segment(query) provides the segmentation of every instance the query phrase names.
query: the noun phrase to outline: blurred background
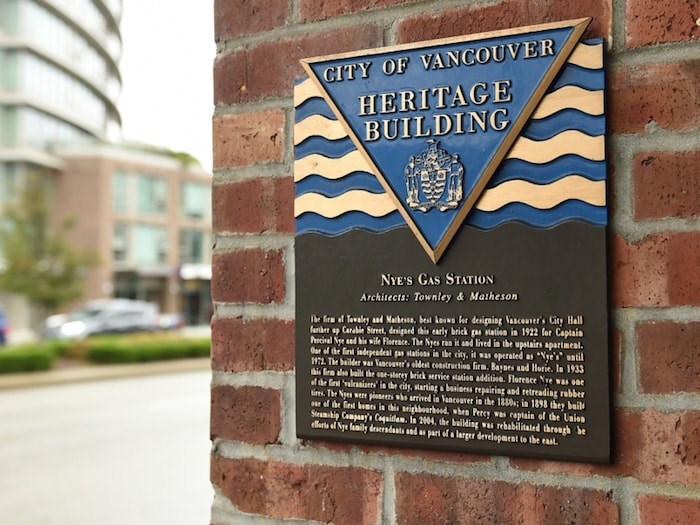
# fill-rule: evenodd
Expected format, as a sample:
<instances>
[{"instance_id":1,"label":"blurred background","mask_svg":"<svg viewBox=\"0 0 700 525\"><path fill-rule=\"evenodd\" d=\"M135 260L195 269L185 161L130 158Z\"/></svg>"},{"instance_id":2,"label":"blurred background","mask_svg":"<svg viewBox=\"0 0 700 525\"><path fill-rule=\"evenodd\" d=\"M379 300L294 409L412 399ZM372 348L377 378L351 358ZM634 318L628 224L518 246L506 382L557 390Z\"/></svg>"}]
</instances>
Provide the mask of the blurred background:
<instances>
[{"instance_id":1,"label":"blurred background","mask_svg":"<svg viewBox=\"0 0 700 525\"><path fill-rule=\"evenodd\" d=\"M0 0L0 213L3 218L0 243L0 304L7 319L6 340L20 343L40 336L46 315L67 312L92 299L119 297L154 302L161 312L181 319L185 325L208 324L212 312L209 292L211 232L210 224L211 166L212 63L215 53L213 30L213 1L99 0Z\"/></svg>"},{"instance_id":2,"label":"blurred background","mask_svg":"<svg viewBox=\"0 0 700 525\"><path fill-rule=\"evenodd\" d=\"M213 493L208 478L209 363L211 303L212 66L215 55L213 0L0 0L0 465L0 523L14 525L208 523Z\"/></svg>"}]
</instances>

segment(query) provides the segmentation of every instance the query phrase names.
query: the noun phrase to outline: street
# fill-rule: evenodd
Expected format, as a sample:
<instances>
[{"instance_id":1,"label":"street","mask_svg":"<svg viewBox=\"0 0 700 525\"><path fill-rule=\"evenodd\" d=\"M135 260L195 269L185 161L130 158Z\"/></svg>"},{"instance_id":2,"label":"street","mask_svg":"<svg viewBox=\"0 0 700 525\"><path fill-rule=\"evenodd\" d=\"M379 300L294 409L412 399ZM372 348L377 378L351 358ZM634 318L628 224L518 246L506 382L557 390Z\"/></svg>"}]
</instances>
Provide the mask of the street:
<instances>
[{"instance_id":1,"label":"street","mask_svg":"<svg viewBox=\"0 0 700 525\"><path fill-rule=\"evenodd\" d=\"M0 391L0 523L11 525L151 525L155 524L192 525L209 523L213 493L209 480L209 371L192 372Z\"/></svg>"}]
</instances>

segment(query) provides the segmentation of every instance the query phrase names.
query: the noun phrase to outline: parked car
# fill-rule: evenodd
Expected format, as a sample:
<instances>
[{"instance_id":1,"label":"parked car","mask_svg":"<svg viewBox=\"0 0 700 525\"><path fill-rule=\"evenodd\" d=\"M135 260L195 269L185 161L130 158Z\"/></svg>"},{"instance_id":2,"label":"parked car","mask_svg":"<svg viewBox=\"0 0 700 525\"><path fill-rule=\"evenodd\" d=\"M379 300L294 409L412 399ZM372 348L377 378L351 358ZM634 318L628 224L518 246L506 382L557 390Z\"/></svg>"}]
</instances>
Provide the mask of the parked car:
<instances>
[{"instance_id":1,"label":"parked car","mask_svg":"<svg viewBox=\"0 0 700 525\"><path fill-rule=\"evenodd\" d=\"M1 304L0 306L0 346L5 345L7 341L9 329L9 323L6 314Z\"/></svg>"},{"instance_id":2,"label":"parked car","mask_svg":"<svg viewBox=\"0 0 700 525\"><path fill-rule=\"evenodd\" d=\"M154 331L160 329L159 311L157 305L148 302L125 299L106 299L90 301L80 308L68 314L62 314L51 316L46 320L43 334L45 338L58 339L78 339L97 334L120 333L143 331Z\"/></svg>"},{"instance_id":3,"label":"parked car","mask_svg":"<svg viewBox=\"0 0 700 525\"><path fill-rule=\"evenodd\" d=\"M181 314L177 313L161 313L159 319L160 329L165 331L170 330L178 330L184 327L184 320Z\"/></svg>"}]
</instances>

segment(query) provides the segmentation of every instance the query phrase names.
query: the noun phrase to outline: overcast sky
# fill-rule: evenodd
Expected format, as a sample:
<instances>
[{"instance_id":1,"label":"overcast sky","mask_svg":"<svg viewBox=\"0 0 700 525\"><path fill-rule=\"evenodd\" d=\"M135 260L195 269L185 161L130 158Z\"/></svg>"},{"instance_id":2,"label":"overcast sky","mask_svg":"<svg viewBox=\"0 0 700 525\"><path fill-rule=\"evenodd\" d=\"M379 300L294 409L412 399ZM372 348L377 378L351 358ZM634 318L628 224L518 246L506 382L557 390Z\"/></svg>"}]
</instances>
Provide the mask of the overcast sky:
<instances>
[{"instance_id":1,"label":"overcast sky","mask_svg":"<svg viewBox=\"0 0 700 525\"><path fill-rule=\"evenodd\" d=\"M192 154L199 159L205 169L211 172L212 166L211 142L212 92L212 66L215 54L213 30L213 0L124 0L122 24L123 52L120 68L122 75L122 92L119 103L123 124L122 128L124 140L142 142Z\"/></svg>"}]
</instances>

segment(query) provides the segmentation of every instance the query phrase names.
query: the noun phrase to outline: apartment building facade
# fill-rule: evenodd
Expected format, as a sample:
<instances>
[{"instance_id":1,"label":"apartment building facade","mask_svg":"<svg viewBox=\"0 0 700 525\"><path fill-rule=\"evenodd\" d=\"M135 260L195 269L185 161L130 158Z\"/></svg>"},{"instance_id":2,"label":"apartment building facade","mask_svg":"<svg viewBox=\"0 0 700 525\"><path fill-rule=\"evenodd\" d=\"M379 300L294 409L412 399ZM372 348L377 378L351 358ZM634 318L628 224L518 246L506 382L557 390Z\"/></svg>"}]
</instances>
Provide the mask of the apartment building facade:
<instances>
[{"instance_id":1,"label":"apartment building facade","mask_svg":"<svg viewBox=\"0 0 700 525\"><path fill-rule=\"evenodd\" d=\"M107 297L122 297L150 301L158 304L162 312L181 314L187 324L209 323L210 313L209 283L211 276L211 216L210 212L211 176L195 163L187 164L165 153L148 151L142 148L102 144L64 147L58 150L66 167L54 176L54 212L57 223L70 216L75 225L69 233L73 245L96 251L101 263L86 275L84 300Z\"/></svg>"}]
</instances>

